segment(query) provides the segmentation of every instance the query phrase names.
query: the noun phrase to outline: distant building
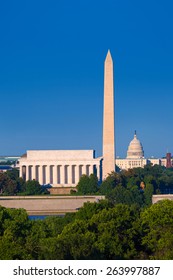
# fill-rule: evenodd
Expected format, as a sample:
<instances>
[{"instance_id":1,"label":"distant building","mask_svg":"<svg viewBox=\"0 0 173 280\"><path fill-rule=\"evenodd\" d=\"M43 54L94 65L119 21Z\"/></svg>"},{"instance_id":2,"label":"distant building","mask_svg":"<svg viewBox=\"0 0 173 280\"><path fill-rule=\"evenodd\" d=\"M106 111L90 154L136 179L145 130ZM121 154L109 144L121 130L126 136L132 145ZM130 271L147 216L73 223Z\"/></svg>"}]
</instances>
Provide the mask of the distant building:
<instances>
[{"instance_id":1,"label":"distant building","mask_svg":"<svg viewBox=\"0 0 173 280\"><path fill-rule=\"evenodd\" d=\"M147 163L147 159L144 158L144 153L142 145L138 139L137 140L136 130L134 136L134 137L132 141L130 143L128 147L127 153L127 157L125 158L116 158L116 165L122 170L126 170L137 167L144 167Z\"/></svg>"},{"instance_id":2,"label":"distant building","mask_svg":"<svg viewBox=\"0 0 173 280\"><path fill-rule=\"evenodd\" d=\"M127 153L127 157L125 158L116 158L116 164L120 169L121 170L127 170L132 168L139 167L143 168L146 165L150 163L153 165L159 165L164 166L168 168L173 166L173 160L170 153L167 153L167 154L166 158L156 158L152 157L147 159L144 157L144 152L143 147L141 143L137 137L136 132L135 130L134 138L130 143L128 147Z\"/></svg>"},{"instance_id":3,"label":"distant building","mask_svg":"<svg viewBox=\"0 0 173 280\"><path fill-rule=\"evenodd\" d=\"M7 165L0 165L0 173L3 173L9 170L12 170L12 167Z\"/></svg>"},{"instance_id":4,"label":"distant building","mask_svg":"<svg viewBox=\"0 0 173 280\"><path fill-rule=\"evenodd\" d=\"M20 158L20 156L0 156L0 163L3 162L1 163L6 162L17 162Z\"/></svg>"},{"instance_id":5,"label":"distant building","mask_svg":"<svg viewBox=\"0 0 173 280\"><path fill-rule=\"evenodd\" d=\"M166 156L166 166L167 168L171 168L173 165L171 157L171 153L167 153Z\"/></svg>"}]
</instances>

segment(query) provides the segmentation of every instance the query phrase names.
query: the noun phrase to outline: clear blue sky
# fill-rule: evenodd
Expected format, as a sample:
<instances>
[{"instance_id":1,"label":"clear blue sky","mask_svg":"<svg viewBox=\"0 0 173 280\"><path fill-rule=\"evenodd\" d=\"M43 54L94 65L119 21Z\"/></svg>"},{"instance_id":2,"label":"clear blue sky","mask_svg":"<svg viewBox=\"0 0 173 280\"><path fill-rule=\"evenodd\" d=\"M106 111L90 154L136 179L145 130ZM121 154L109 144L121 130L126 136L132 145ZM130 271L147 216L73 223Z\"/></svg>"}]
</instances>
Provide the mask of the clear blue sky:
<instances>
[{"instance_id":1,"label":"clear blue sky","mask_svg":"<svg viewBox=\"0 0 173 280\"><path fill-rule=\"evenodd\" d=\"M150 0L141 1L137 0L46 0L20 0L13 1L8 0L0 2L0 121L0 155L20 155L30 149L95 149L98 155L102 155L102 118L103 96L103 64L108 48L110 48L114 62L115 94L116 151L119 156L125 156L128 144L133 137L135 128L143 145L146 157L154 156L159 157L164 156L167 150L173 153L173 140L172 117L173 95L173 4L171 0L158 1Z\"/></svg>"}]
</instances>

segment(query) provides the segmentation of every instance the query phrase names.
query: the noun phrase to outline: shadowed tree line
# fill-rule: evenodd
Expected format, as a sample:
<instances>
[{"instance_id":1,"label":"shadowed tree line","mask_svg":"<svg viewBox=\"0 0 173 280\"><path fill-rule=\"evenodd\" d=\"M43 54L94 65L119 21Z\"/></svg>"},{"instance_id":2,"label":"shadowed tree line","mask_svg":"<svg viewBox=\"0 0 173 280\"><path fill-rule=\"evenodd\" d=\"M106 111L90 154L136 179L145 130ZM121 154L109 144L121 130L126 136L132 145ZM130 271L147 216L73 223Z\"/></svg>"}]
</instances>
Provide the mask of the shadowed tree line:
<instances>
[{"instance_id":1,"label":"shadowed tree line","mask_svg":"<svg viewBox=\"0 0 173 280\"><path fill-rule=\"evenodd\" d=\"M118 173L112 172L100 185L97 178L93 173L89 176L85 175L82 176L77 186L77 192L73 191L72 195L105 195L108 200L115 205L115 204L120 203L124 203L130 205L136 203L141 207L143 207L151 205L152 199L152 194L160 194L173 193L173 169L167 169L164 167L156 165L147 165L143 168L135 168L127 170L122 171ZM41 186L38 182L34 180L25 182L22 178L19 178L18 170L14 169L8 171L4 173L0 173L0 195L30 195L49 194L48 190L44 187Z\"/></svg>"},{"instance_id":2,"label":"shadowed tree line","mask_svg":"<svg viewBox=\"0 0 173 280\"><path fill-rule=\"evenodd\" d=\"M115 204L120 203L124 203L130 205L136 203L141 207L149 206L152 202L152 194L160 194L173 193L173 169L167 169L164 167L157 165L147 165L143 168L135 168L127 170L122 171L118 173L113 172L103 181L101 185L99 185L97 179L93 174L89 176L83 175L80 180L77 186L77 194L101 194L106 196L111 203Z\"/></svg>"},{"instance_id":3,"label":"shadowed tree line","mask_svg":"<svg viewBox=\"0 0 173 280\"><path fill-rule=\"evenodd\" d=\"M90 259L120 259L124 260L135 259L173 259L173 201L165 200L144 209L139 208L136 204L131 205L123 204L112 205L108 200L103 200L98 203L86 203L77 213L67 214L63 217L49 217L42 220L29 220L26 211L22 209L9 209L0 207L0 259L34 259L38 260L59 259L85 260Z\"/></svg>"},{"instance_id":4,"label":"shadowed tree line","mask_svg":"<svg viewBox=\"0 0 173 280\"><path fill-rule=\"evenodd\" d=\"M106 199L96 203L85 203L83 207L76 213L67 214L63 217L49 217L42 220L29 220L26 211L22 209L9 209L0 207L0 259L91 259L173 259L173 201L163 201L151 206L152 193L164 193L166 189L173 189L173 170L164 168L160 166L151 166L149 165L144 168L137 168L126 171L110 174L104 182L99 186L97 178L93 174L89 176L83 175L80 180L77 186L77 195L100 194L106 195ZM18 175L17 170L0 173L0 188L2 195L7 194L42 194L45 190L35 181L24 182Z\"/></svg>"},{"instance_id":5,"label":"shadowed tree line","mask_svg":"<svg viewBox=\"0 0 173 280\"><path fill-rule=\"evenodd\" d=\"M3 173L0 173L0 194L3 195L34 195L49 194L48 190L47 190L40 185L39 182L38 182L34 180L25 182L22 178L19 177L19 172L17 169L13 169Z\"/></svg>"}]
</instances>

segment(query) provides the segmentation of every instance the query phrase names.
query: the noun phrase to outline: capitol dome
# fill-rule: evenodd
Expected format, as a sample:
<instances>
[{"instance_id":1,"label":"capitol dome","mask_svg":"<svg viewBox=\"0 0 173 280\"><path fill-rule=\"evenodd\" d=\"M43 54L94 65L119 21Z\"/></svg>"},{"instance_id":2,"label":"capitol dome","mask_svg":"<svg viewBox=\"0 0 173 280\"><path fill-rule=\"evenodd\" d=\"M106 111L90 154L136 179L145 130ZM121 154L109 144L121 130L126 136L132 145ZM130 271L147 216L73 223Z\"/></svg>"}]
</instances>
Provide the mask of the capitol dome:
<instances>
[{"instance_id":1,"label":"capitol dome","mask_svg":"<svg viewBox=\"0 0 173 280\"><path fill-rule=\"evenodd\" d=\"M138 141L136 134L136 130L134 136L134 137L132 141L130 143L128 147L127 154L127 158L134 158L132 159L137 158L135 159L139 158L143 158L144 157L144 153L142 145L139 140Z\"/></svg>"}]
</instances>

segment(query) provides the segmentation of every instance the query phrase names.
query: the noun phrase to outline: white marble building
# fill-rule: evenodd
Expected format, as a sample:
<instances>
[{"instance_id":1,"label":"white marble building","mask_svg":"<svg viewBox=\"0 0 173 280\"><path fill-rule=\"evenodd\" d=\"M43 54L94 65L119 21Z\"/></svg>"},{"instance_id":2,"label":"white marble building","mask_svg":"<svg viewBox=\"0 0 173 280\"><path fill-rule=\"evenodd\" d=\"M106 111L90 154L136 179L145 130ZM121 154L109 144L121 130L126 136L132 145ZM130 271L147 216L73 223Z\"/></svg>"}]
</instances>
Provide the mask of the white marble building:
<instances>
[{"instance_id":1,"label":"white marble building","mask_svg":"<svg viewBox=\"0 0 173 280\"><path fill-rule=\"evenodd\" d=\"M100 181L101 176L101 172L100 167L102 158L95 158L94 150L31 150L21 157L20 162L20 176L25 180L31 180L35 179L42 185L47 185L49 184L54 187L60 187L64 186L68 187L72 187L76 186L80 178L83 174L89 175L95 173Z\"/></svg>"}]
</instances>

